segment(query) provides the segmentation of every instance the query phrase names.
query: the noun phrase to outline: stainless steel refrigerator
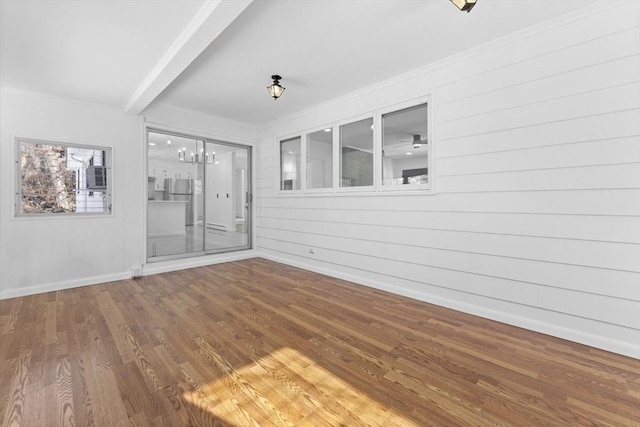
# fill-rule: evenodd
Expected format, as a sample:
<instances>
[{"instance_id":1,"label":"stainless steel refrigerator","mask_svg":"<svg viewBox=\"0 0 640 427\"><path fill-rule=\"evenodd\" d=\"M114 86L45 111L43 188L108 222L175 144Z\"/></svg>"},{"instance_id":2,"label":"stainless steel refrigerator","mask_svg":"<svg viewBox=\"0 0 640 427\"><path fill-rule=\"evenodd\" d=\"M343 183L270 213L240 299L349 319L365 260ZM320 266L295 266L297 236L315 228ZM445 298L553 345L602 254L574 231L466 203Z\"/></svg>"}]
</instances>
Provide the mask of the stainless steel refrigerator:
<instances>
[{"instance_id":1,"label":"stainless steel refrigerator","mask_svg":"<svg viewBox=\"0 0 640 427\"><path fill-rule=\"evenodd\" d=\"M194 183L193 179L181 179L165 178L165 186L164 199L174 201L186 201L185 218L185 226L189 226L194 225Z\"/></svg>"}]
</instances>

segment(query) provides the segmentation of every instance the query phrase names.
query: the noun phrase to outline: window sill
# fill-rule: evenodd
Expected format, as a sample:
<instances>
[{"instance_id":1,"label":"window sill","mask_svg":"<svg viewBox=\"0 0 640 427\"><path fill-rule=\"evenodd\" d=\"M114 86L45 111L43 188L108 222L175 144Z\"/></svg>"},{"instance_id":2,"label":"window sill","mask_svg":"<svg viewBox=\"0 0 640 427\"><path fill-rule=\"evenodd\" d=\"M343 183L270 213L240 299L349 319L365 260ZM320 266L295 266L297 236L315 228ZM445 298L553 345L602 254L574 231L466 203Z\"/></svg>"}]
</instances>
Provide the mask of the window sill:
<instances>
[{"instance_id":1,"label":"window sill","mask_svg":"<svg viewBox=\"0 0 640 427\"><path fill-rule=\"evenodd\" d=\"M87 219L110 218L114 217L113 211L112 213L71 213L49 214L14 214L12 218L14 220L48 220L77 219Z\"/></svg>"},{"instance_id":2,"label":"window sill","mask_svg":"<svg viewBox=\"0 0 640 427\"><path fill-rule=\"evenodd\" d=\"M400 189L396 188L380 189L375 189L371 187L370 189L347 190L341 189L333 189L326 191L309 191L295 190L295 192L283 191L279 191L275 197L295 198L316 197L358 197L399 196L416 196L435 195L436 193L430 188L422 188Z\"/></svg>"}]
</instances>

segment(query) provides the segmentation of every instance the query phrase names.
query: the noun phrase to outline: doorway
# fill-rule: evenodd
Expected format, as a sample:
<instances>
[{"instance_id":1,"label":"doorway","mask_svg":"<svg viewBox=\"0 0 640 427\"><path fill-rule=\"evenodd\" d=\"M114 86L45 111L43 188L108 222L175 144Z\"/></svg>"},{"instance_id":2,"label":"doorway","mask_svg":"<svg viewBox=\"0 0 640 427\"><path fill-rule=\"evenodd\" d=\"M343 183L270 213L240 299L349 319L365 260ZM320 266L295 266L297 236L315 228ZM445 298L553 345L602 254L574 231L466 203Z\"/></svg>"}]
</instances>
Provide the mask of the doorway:
<instances>
[{"instance_id":1,"label":"doorway","mask_svg":"<svg viewBox=\"0 0 640 427\"><path fill-rule=\"evenodd\" d=\"M247 249L251 249L251 147L225 142L149 129L147 133L148 150L147 235L147 262L153 262Z\"/></svg>"}]
</instances>

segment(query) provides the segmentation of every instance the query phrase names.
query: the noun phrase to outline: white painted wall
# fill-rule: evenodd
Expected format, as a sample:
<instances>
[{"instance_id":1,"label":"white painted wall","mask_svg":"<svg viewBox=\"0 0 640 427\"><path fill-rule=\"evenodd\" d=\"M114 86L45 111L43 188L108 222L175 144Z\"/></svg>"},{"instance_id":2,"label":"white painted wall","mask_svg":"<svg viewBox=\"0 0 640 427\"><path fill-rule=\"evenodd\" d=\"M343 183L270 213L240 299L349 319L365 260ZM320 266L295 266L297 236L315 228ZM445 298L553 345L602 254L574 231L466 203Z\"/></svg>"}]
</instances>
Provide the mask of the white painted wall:
<instances>
[{"instance_id":1,"label":"white painted wall","mask_svg":"<svg viewBox=\"0 0 640 427\"><path fill-rule=\"evenodd\" d=\"M143 123L141 118L126 115L119 110L6 87L1 87L0 155L0 297L9 297L130 277L131 268L141 264L142 199L146 198L146 190L143 186L143 172L139 166L143 161ZM54 217L18 218L14 217L16 141L18 137L111 147L113 156L113 214L94 217Z\"/></svg>"},{"instance_id":2,"label":"white painted wall","mask_svg":"<svg viewBox=\"0 0 640 427\"><path fill-rule=\"evenodd\" d=\"M259 132L257 128L247 124L194 111L159 103L152 105L142 113L148 125L157 129L162 129L199 137L204 137L218 141L235 143L252 146L258 139Z\"/></svg>"},{"instance_id":3,"label":"white painted wall","mask_svg":"<svg viewBox=\"0 0 640 427\"><path fill-rule=\"evenodd\" d=\"M120 110L8 87L1 87L0 95L0 299L115 280L131 277L132 269L139 269L145 262L145 240L147 187L145 118L123 114ZM58 217L14 218L15 171L15 137L111 147L113 158L113 214L88 217ZM257 140L257 130L249 126L223 119L180 109L157 105L144 114L156 127L251 145ZM144 270L145 274L178 269L255 256L255 251L246 251L156 264Z\"/></svg>"},{"instance_id":4,"label":"white painted wall","mask_svg":"<svg viewBox=\"0 0 640 427\"><path fill-rule=\"evenodd\" d=\"M262 256L475 314L640 358L640 2L616 1L598 5L518 33L480 48L398 77L279 121L264 132L259 148L257 248ZM278 195L277 137L315 128L431 93L433 97L435 154L435 195Z\"/></svg>"}]
</instances>

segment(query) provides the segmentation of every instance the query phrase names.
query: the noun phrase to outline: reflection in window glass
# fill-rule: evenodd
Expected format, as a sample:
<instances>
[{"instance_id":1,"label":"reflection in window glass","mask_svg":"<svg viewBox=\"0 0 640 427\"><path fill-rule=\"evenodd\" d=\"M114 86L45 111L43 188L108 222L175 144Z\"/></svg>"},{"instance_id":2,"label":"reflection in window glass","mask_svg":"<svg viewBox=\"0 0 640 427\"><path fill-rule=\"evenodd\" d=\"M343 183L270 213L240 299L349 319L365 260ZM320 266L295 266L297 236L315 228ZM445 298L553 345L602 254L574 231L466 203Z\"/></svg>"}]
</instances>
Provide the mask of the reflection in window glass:
<instances>
[{"instance_id":1,"label":"reflection in window glass","mask_svg":"<svg viewBox=\"0 0 640 427\"><path fill-rule=\"evenodd\" d=\"M111 209L109 198L110 192L109 167L110 149L34 141L19 141L19 187L20 201L16 206L18 215L31 214L105 213L109 213Z\"/></svg>"},{"instance_id":2,"label":"reflection in window glass","mask_svg":"<svg viewBox=\"0 0 640 427\"><path fill-rule=\"evenodd\" d=\"M429 145L427 139L427 103L417 106L382 115L383 137L383 163L382 167L383 179L383 185L397 185L428 184L428 165Z\"/></svg>"},{"instance_id":3,"label":"reflection in window glass","mask_svg":"<svg viewBox=\"0 0 640 427\"><path fill-rule=\"evenodd\" d=\"M301 137L296 137L287 140L281 141L280 146L281 183L280 190L299 190L301 187L300 179L301 169Z\"/></svg>"},{"instance_id":4,"label":"reflection in window glass","mask_svg":"<svg viewBox=\"0 0 640 427\"><path fill-rule=\"evenodd\" d=\"M307 188L332 188L332 177L333 169L332 165L333 157L333 134L332 127L307 135L306 156L306 164Z\"/></svg>"},{"instance_id":5,"label":"reflection in window glass","mask_svg":"<svg viewBox=\"0 0 640 427\"><path fill-rule=\"evenodd\" d=\"M363 120L340 126L340 187L373 186L373 118Z\"/></svg>"}]
</instances>

